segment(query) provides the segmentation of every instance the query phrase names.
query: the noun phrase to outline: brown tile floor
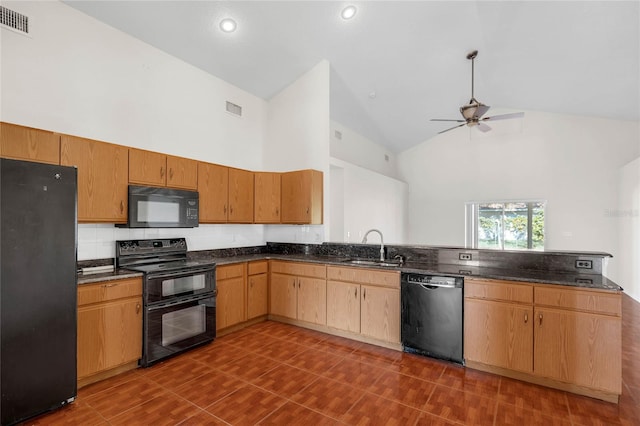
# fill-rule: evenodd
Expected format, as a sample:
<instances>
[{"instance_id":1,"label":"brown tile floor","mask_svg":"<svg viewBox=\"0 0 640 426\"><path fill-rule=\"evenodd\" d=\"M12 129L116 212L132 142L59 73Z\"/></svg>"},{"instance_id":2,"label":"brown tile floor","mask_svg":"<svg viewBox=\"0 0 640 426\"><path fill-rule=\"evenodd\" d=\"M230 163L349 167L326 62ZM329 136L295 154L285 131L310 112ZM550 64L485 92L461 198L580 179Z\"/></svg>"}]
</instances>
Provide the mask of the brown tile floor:
<instances>
[{"instance_id":1,"label":"brown tile floor","mask_svg":"<svg viewBox=\"0 0 640 426\"><path fill-rule=\"evenodd\" d=\"M578 396L460 367L452 364L385 349L275 322L266 322L220 338L213 343L147 369L139 369L81 389L76 402L56 412L30 421L29 425L247 425L260 424L283 425L455 425L640 425L640 305L625 295L623 301L623 393L618 405Z\"/></svg>"}]
</instances>

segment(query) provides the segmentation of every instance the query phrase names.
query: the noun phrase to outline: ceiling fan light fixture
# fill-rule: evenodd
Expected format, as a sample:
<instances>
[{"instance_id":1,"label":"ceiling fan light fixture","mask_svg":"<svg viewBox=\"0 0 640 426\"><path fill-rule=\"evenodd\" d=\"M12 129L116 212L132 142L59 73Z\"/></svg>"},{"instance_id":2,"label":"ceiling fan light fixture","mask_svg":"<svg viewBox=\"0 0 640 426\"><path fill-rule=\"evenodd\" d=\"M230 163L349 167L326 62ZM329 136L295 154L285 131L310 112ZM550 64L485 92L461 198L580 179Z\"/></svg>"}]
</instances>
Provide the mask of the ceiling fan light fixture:
<instances>
[{"instance_id":1,"label":"ceiling fan light fixture","mask_svg":"<svg viewBox=\"0 0 640 426\"><path fill-rule=\"evenodd\" d=\"M237 24L233 19L229 18L226 18L221 21L219 25L221 30L224 32L229 33L234 32L237 28Z\"/></svg>"},{"instance_id":2,"label":"ceiling fan light fixture","mask_svg":"<svg viewBox=\"0 0 640 426\"><path fill-rule=\"evenodd\" d=\"M357 9L354 5L349 5L342 10L341 15L342 19L346 20L350 20L351 19L356 15Z\"/></svg>"}]
</instances>

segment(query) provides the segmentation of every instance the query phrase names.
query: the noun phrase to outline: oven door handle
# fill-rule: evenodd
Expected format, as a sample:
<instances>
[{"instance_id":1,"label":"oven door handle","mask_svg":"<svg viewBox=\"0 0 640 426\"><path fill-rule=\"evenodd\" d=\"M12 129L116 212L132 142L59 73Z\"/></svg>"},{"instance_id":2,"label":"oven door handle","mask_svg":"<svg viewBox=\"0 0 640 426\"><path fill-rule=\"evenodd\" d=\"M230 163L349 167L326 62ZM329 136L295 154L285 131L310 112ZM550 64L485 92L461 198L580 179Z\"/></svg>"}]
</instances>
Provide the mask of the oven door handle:
<instances>
[{"instance_id":1,"label":"oven door handle","mask_svg":"<svg viewBox=\"0 0 640 426\"><path fill-rule=\"evenodd\" d=\"M195 268L191 268L188 270L182 271L178 271L156 272L147 275L147 279L152 280L156 279L171 278L177 278L194 275L205 274L216 270L215 266L210 268L210 267Z\"/></svg>"},{"instance_id":2,"label":"oven door handle","mask_svg":"<svg viewBox=\"0 0 640 426\"><path fill-rule=\"evenodd\" d=\"M178 305L211 298L217 296L217 289L210 293L199 294L195 296L182 298L173 299L162 303L157 304L153 304L146 306L146 311L154 311L160 309L166 308L172 306Z\"/></svg>"}]
</instances>

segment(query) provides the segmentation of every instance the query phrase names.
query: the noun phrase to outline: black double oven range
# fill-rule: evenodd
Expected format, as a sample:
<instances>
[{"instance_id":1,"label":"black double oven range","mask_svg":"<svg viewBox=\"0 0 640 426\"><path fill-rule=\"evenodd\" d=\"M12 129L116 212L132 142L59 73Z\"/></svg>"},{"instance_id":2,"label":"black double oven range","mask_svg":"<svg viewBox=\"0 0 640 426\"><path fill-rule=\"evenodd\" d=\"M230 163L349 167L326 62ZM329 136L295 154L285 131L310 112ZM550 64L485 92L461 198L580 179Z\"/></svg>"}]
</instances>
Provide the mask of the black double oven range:
<instances>
[{"instance_id":1,"label":"black double oven range","mask_svg":"<svg viewBox=\"0 0 640 426\"><path fill-rule=\"evenodd\" d=\"M116 263L118 267L142 272L144 276L143 283L143 354L139 365L146 367L168 357L214 340L216 333L216 281L215 277L216 265L211 261L196 261L187 259L187 246L185 238L116 241Z\"/></svg>"}]
</instances>

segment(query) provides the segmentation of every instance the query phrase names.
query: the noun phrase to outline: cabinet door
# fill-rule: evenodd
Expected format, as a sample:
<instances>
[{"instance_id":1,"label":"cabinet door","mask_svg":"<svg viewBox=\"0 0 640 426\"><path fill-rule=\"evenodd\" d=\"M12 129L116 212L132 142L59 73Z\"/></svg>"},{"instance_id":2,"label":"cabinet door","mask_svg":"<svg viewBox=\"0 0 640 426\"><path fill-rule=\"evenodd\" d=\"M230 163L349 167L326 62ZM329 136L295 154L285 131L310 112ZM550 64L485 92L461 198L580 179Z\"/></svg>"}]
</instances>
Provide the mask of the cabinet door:
<instances>
[{"instance_id":1,"label":"cabinet door","mask_svg":"<svg viewBox=\"0 0 640 426\"><path fill-rule=\"evenodd\" d=\"M281 193L281 178L280 173L262 172L254 172L255 189L254 196L255 201L254 218L255 223L280 223Z\"/></svg>"},{"instance_id":2,"label":"cabinet door","mask_svg":"<svg viewBox=\"0 0 640 426\"><path fill-rule=\"evenodd\" d=\"M396 343L400 343L400 291L396 289L361 285L362 294L361 309L361 334L388 342Z\"/></svg>"},{"instance_id":3,"label":"cabinet door","mask_svg":"<svg viewBox=\"0 0 640 426\"><path fill-rule=\"evenodd\" d=\"M537 375L595 389L617 393L621 393L621 318L604 315L558 310L537 308L535 314L534 370Z\"/></svg>"},{"instance_id":4,"label":"cabinet door","mask_svg":"<svg viewBox=\"0 0 640 426\"><path fill-rule=\"evenodd\" d=\"M240 323L246 320L245 307L245 292L244 277L238 277L229 279L217 281L216 318L216 329L222 329Z\"/></svg>"},{"instance_id":5,"label":"cabinet door","mask_svg":"<svg viewBox=\"0 0 640 426\"><path fill-rule=\"evenodd\" d=\"M464 351L466 360L531 373L533 366L533 307L508 303L471 299L465 299L464 312Z\"/></svg>"},{"instance_id":6,"label":"cabinet door","mask_svg":"<svg viewBox=\"0 0 640 426\"><path fill-rule=\"evenodd\" d=\"M185 158L172 156L167 156L166 160L167 174L167 186L169 187L193 190L197 190L197 161Z\"/></svg>"},{"instance_id":7,"label":"cabinet door","mask_svg":"<svg viewBox=\"0 0 640 426\"><path fill-rule=\"evenodd\" d=\"M297 318L300 320L322 325L326 325L326 280L322 279L303 277L298 277L297 314Z\"/></svg>"},{"instance_id":8,"label":"cabinet door","mask_svg":"<svg viewBox=\"0 0 640 426\"><path fill-rule=\"evenodd\" d=\"M323 177L322 172L314 170L304 170L299 171L283 173L281 177L282 195L282 222L287 223L310 224L322 224L323 218Z\"/></svg>"},{"instance_id":9,"label":"cabinet door","mask_svg":"<svg viewBox=\"0 0 640 426\"><path fill-rule=\"evenodd\" d=\"M78 312L78 325L77 374L79 379L89 376L95 373L138 360L141 356L142 350L142 316L141 309L142 299L138 298L79 307Z\"/></svg>"},{"instance_id":10,"label":"cabinet door","mask_svg":"<svg viewBox=\"0 0 640 426\"><path fill-rule=\"evenodd\" d=\"M268 314L268 278L266 273L254 275L248 277L247 307L248 319L252 319L264 315Z\"/></svg>"},{"instance_id":11,"label":"cabinet door","mask_svg":"<svg viewBox=\"0 0 640 426\"><path fill-rule=\"evenodd\" d=\"M131 148L129 150L129 183L143 185L162 186L166 186L166 155L161 153L154 152Z\"/></svg>"},{"instance_id":12,"label":"cabinet door","mask_svg":"<svg viewBox=\"0 0 640 426\"><path fill-rule=\"evenodd\" d=\"M199 221L202 223L219 223L227 221L228 209L229 169L230 168L214 164L199 162L197 167L198 171L197 186L199 194Z\"/></svg>"},{"instance_id":13,"label":"cabinet door","mask_svg":"<svg viewBox=\"0 0 640 426\"><path fill-rule=\"evenodd\" d=\"M128 180L128 148L120 146L71 136L62 135L61 140L61 165L77 166L78 180L78 222L98 222L125 223L127 218Z\"/></svg>"},{"instance_id":14,"label":"cabinet door","mask_svg":"<svg viewBox=\"0 0 640 426\"><path fill-rule=\"evenodd\" d=\"M60 164L60 135L47 131L6 123L0 123L0 156L7 158L45 163L54 164Z\"/></svg>"},{"instance_id":15,"label":"cabinet door","mask_svg":"<svg viewBox=\"0 0 640 426\"><path fill-rule=\"evenodd\" d=\"M270 313L276 315L293 319L297 319L297 279L293 276L273 273L275 274L271 274L270 291Z\"/></svg>"},{"instance_id":16,"label":"cabinet door","mask_svg":"<svg viewBox=\"0 0 640 426\"><path fill-rule=\"evenodd\" d=\"M327 281L327 325L333 328L356 333L360 333L360 320L361 316L360 303L360 285L351 283L332 281Z\"/></svg>"},{"instance_id":17,"label":"cabinet door","mask_svg":"<svg viewBox=\"0 0 640 426\"><path fill-rule=\"evenodd\" d=\"M229 168L229 208L228 221L238 223L252 223L254 216L254 179L253 172L237 169Z\"/></svg>"}]
</instances>

